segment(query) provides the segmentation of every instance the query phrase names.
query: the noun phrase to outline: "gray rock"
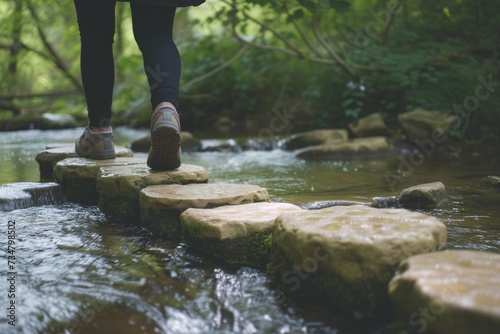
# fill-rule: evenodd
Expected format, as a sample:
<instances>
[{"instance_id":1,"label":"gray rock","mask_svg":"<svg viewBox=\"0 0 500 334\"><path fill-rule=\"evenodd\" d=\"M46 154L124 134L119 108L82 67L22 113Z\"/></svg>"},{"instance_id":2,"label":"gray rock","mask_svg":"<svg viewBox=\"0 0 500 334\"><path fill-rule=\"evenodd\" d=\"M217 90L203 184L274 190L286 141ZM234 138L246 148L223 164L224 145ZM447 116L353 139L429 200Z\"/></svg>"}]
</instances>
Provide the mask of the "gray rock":
<instances>
[{"instance_id":1,"label":"gray rock","mask_svg":"<svg viewBox=\"0 0 500 334\"><path fill-rule=\"evenodd\" d=\"M204 167L194 165L182 164L179 168L169 171L152 171L146 164L142 163L143 164L116 166L108 166L101 168L97 176L97 190L99 194L99 209L112 220L119 223L134 223L139 224L140 220L139 193L144 188L155 185L183 184L194 183L204 183L208 182L208 173Z\"/></svg>"},{"instance_id":2,"label":"gray rock","mask_svg":"<svg viewBox=\"0 0 500 334\"><path fill-rule=\"evenodd\" d=\"M348 134L347 130L343 129L319 129L295 134L289 137L284 146L285 150L295 150L311 146L319 145L327 143L331 143L348 140Z\"/></svg>"},{"instance_id":3,"label":"gray rock","mask_svg":"<svg viewBox=\"0 0 500 334\"><path fill-rule=\"evenodd\" d=\"M246 204L257 202L269 201L269 196L267 190L258 186L245 184L199 184L177 185L150 186L141 190L140 197L141 225L152 233L157 236L169 238L181 238L180 215L186 210L190 208L197 208L202 209L230 205Z\"/></svg>"},{"instance_id":4,"label":"gray rock","mask_svg":"<svg viewBox=\"0 0 500 334\"><path fill-rule=\"evenodd\" d=\"M438 145L441 140L441 138L447 134L457 119L457 116L448 115L438 111L428 111L420 109L398 114L398 120L407 137L408 140L413 142L417 140L434 140Z\"/></svg>"},{"instance_id":5,"label":"gray rock","mask_svg":"<svg viewBox=\"0 0 500 334\"><path fill-rule=\"evenodd\" d=\"M395 276L389 284L389 293L398 315L405 319L409 319L412 325L411 332L430 332L440 334L484 334L497 333L500 326L500 254L480 251L458 250L451 250L413 256L407 259L401 263Z\"/></svg>"},{"instance_id":6,"label":"gray rock","mask_svg":"<svg viewBox=\"0 0 500 334\"><path fill-rule=\"evenodd\" d=\"M446 200L446 190L444 184L440 182L435 182L431 183L423 184L404 189L399 196L400 202L404 208L413 209L428 208L432 208L436 207Z\"/></svg>"},{"instance_id":7,"label":"gray rock","mask_svg":"<svg viewBox=\"0 0 500 334\"><path fill-rule=\"evenodd\" d=\"M78 123L76 119L72 115L66 114L60 114L44 113L41 118L39 128L43 130L54 129L62 129L73 128L78 127Z\"/></svg>"},{"instance_id":8,"label":"gray rock","mask_svg":"<svg viewBox=\"0 0 500 334\"><path fill-rule=\"evenodd\" d=\"M383 156L389 152L389 145L386 137L367 137L332 143L308 147L296 151L297 158L298 157L305 160L328 160L359 159L365 159Z\"/></svg>"},{"instance_id":9,"label":"gray rock","mask_svg":"<svg viewBox=\"0 0 500 334\"><path fill-rule=\"evenodd\" d=\"M75 150L75 144L49 144L46 149L37 154L36 158L35 158L39 165L41 179L53 179L53 171L55 166L58 162L67 158L77 158L79 157ZM131 150L124 147L119 146L115 146L115 152L117 157L132 157L133 153Z\"/></svg>"},{"instance_id":10,"label":"gray rock","mask_svg":"<svg viewBox=\"0 0 500 334\"><path fill-rule=\"evenodd\" d=\"M355 137L361 137L384 136L388 136L390 132L385 123L382 117L379 113L375 113L359 119L355 121L348 124L348 127Z\"/></svg>"},{"instance_id":11,"label":"gray rock","mask_svg":"<svg viewBox=\"0 0 500 334\"><path fill-rule=\"evenodd\" d=\"M212 209L188 209L180 216L182 232L182 239L194 247L202 250L231 264L263 267L268 263L271 244L271 232L274 221L279 214L287 212L302 211L299 207L286 203L273 203L261 202L248 204L224 206Z\"/></svg>"},{"instance_id":12,"label":"gray rock","mask_svg":"<svg viewBox=\"0 0 500 334\"><path fill-rule=\"evenodd\" d=\"M446 226L436 218L401 209L377 209L364 206L338 206L325 209L283 214L277 217L274 224L272 249L268 272L274 283L283 290L296 295L329 305L335 309L350 313L359 318L374 318L387 316L387 309L390 304L387 286L400 261L417 254L431 252L446 247Z\"/></svg>"},{"instance_id":13,"label":"gray rock","mask_svg":"<svg viewBox=\"0 0 500 334\"><path fill-rule=\"evenodd\" d=\"M500 190L500 177L496 176L489 176L485 178L484 178L479 185L480 189L481 188L487 189L499 192Z\"/></svg>"},{"instance_id":14,"label":"gray rock","mask_svg":"<svg viewBox=\"0 0 500 334\"><path fill-rule=\"evenodd\" d=\"M83 158L69 158L59 161L54 168L54 177L61 186L68 199L71 201L86 205L97 205L99 197L97 190L97 184L96 180L100 167L126 165L145 164L145 158L138 158L130 157L128 158L120 158L105 160L94 160Z\"/></svg>"}]
</instances>

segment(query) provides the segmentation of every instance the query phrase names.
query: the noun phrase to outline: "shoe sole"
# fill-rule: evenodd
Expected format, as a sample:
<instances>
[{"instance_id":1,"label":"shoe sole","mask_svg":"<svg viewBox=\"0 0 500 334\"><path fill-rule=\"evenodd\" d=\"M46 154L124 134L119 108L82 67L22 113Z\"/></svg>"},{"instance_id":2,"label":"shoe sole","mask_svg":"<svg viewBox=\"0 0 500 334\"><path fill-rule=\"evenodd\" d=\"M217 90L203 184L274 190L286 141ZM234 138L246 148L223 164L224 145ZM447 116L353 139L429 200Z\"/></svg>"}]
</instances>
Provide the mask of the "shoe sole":
<instances>
[{"instance_id":1,"label":"shoe sole","mask_svg":"<svg viewBox=\"0 0 500 334\"><path fill-rule=\"evenodd\" d=\"M181 164L179 155L180 143L180 134L175 128L167 126L161 126L154 129L151 134L151 148L148 155L147 165L154 170L172 170L178 168Z\"/></svg>"}]
</instances>

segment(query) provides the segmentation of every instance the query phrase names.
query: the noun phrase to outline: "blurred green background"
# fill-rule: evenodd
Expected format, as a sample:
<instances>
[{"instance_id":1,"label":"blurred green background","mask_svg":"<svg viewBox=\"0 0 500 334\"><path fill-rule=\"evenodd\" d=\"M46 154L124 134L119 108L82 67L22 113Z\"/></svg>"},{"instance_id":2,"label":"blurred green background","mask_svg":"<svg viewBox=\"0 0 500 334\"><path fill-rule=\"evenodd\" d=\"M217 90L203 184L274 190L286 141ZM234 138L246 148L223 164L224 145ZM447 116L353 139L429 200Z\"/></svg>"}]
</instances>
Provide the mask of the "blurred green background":
<instances>
[{"instance_id":1,"label":"blurred green background","mask_svg":"<svg viewBox=\"0 0 500 334\"><path fill-rule=\"evenodd\" d=\"M294 132L316 128L340 128L360 117L376 112L381 113L389 126L397 124L397 114L417 108L447 112L468 102L467 97L474 96L481 77L492 82L490 93L451 135L458 141L469 142L498 141L500 132L500 52L500 1L474 0L304 0L242 1L209 0L199 7L178 9L175 26L175 39L182 57L183 65L181 84L181 112L184 130L201 131L224 119L229 120L233 129L257 134L259 129L266 127L277 110L293 113L294 118L287 130ZM79 34L72 0L1 0L0 5L0 64L1 68L0 93L0 120L27 117L47 112L72 114L84 124L86 120L86 108L81 86L79 64ZM148 126L150 113L149 94L141 56L133 37L129 4L118 2L116 9L115 61L116 77L113 108L115 125Z\"/></svg>"}]
</instances>

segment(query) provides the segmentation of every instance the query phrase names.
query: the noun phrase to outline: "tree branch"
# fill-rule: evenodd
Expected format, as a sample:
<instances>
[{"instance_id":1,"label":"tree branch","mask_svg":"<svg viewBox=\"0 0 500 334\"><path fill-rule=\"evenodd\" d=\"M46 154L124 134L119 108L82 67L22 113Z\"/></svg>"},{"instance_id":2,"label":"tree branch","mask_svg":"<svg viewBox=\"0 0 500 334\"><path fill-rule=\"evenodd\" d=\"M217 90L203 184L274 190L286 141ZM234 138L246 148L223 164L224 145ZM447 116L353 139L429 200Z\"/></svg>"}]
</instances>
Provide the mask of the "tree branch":
<instances>
[{"instance_id":1,"label":"tree branch","mask_svg":"<svg viewBox=\"0 0 500 334\"><path fill-rule=\"evenodd\" d=\"M76 90L69 90L67 91L60 91L41 93L32 93L10 94L4 94L0 95L0 100L19 99L41 98L50 97L48 98L70 95L74 95L81 94L81 92Z\"/></svg>"},{"instance_id":2,"label":"tree branch","mask_svg":"<svg viewBox=\"0 0 500 334\"><path fill-rule=\"evenodd\" d=\"M313 17L312 25L313 31L315 36L318 41L325 49L336 62L337 64L343 68L346 72L354 78L358 80L358 76L350 66L344 62L336 52L328 46L328 45L321 36L319 32L317 27L317 23L319 19L319 13L318 9L314 12Z\"/></svg>"},{"instance_id":3,"label":"tree branch","mask_svg":"<svg viewBox=\"0 0 500 334\"><path fill-rule=\"evenodd\" d=\"M72 83L77 89L83 92L83 88L79 80L72 75L69 71L69 66L65 60L61 57L54 47L50 42L43 28L39 19L36 11L33 5L30 1L27 1L27 5L34 21L40 38L45 47L53 59L55 64Z\"/></svg>"},{"instance_id":4,"label":"tree branch","mask_svg":"<svg viewBox=\"0 0 500 334\"><path fill-rule=\"evenodd\" d=\"M231 59L222 64L210 71L198 77L193 79L186 83L181 86L181 88L185 88L198 82L202 81L211 76L223 70L229 66L234 62L248 49L248 45L244 45Z\"/></svg>"},{"instance_id":5,"label":"tree branch","mask_svg":"<svg viewBox=\"0 0 500 334\"><path fill-rule=\"evenodd\" d=\"M391 14L389 17L389 18L385 24L384 29L382 35L381 44L385 46L388 40L388 36L390 28L394 19L395 14ZM400 6L402 1L401 0L397 0L393 7L390 11L390 13L394 13L398 10Z\"/></svg>"}]
</instances>

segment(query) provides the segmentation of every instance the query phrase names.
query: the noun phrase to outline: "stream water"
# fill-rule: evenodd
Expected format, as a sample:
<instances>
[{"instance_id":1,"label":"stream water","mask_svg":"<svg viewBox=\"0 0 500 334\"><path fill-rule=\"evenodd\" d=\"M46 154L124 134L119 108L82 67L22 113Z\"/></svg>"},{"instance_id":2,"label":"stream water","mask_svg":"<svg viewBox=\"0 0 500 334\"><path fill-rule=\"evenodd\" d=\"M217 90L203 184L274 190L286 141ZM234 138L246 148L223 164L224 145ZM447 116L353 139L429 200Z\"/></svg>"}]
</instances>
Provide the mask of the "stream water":
<instances>
[{"instance_id":1,"label":"stream water","mask_svg":"<svg viewBox=\"0 0 500 334\"><path fill-rule=\"evenodd\" d=\"M16 287L17 319L15 328L7 324L5 311L0 312L0 333L301 333L382 333L384 329L356 323L340 317L313 303L288 299L272 287L263 271L244 267L227 266L181 243L152 239L147 232L138 228L111 224L97 208L65 203L4 212L0 212L1 249L6 249L8 221L16 220ZM500 174L500 159L428 160L416 168L391 190L384 175L387 171L397 173L399 162L397 157L379 160L332 162L306 162L296 159L292 153L279 150L268 151L248 151L237 153L198 153L184 154L183 163L198 164L207 168L211 182L225 182L257 184L267 188L273 201L283 201L301 205L314 201L339 200L372 201L374 197L396 196L403 188L422 183L441 181L447 186L448 201L437 209L421 211L440 218L448 227L448 247L500 252L500 194L477 188L484 176ZM70 142L80 135L81 129L55 131L0 132L0 185L15 182L38 182L39 176L35 156L47 143ZM7 252L0 253L1 307L4 311L7 300ZM117 143L123 145L144 136L147 132L118 128L116 132Z\"/></svg>"}]
</instances>

